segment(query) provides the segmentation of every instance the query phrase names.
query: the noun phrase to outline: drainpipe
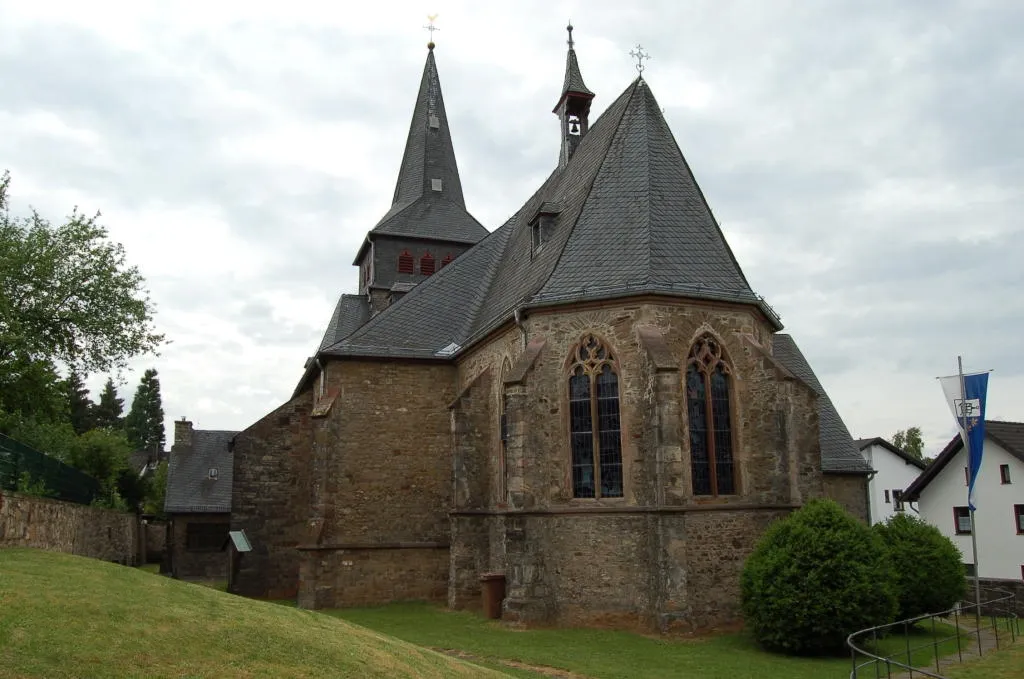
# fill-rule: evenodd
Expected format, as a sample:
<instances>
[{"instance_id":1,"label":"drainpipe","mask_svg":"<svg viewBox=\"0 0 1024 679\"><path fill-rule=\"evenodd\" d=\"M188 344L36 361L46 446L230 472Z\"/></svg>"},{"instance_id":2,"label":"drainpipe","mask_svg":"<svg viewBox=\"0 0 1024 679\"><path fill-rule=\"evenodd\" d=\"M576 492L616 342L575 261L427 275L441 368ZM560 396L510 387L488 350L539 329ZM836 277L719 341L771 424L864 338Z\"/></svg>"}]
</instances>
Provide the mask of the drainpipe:
<instances>
[{"instance_id":1,"label":"drainpipe","mask_svg":"<svg viewBox=\"0 0 1024 679\"><path fill-rule=\"evenodd\" d=\"M319 358L318 355L315 360L317 366L320 371L320 380L318 392L318 400L323 398L325 383L325 376L324 367Z\"/></svg>"},{"instance_id":2,"label":"drainpipe","mask_svg":"<svg viewBox=\"0 0 1024 679\"><path fill-rule=\"evenodd\" d=\"M525 351L527 344L527 333L523 319L523 306L519 306L514 311L513 315L515 324L519 329L521 333L521 349Z\"/></svg>"}]
</instances>

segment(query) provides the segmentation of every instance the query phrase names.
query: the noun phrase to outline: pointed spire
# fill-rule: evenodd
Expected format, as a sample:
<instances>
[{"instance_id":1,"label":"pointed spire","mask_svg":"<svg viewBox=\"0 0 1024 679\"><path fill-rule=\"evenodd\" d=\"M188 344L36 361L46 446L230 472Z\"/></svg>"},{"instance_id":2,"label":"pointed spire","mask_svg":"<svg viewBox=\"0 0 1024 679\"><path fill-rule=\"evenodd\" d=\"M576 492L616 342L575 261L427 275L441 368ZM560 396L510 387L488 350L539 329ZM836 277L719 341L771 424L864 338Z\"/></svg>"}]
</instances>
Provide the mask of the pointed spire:
<instances>
[{"instance_id":1,"label":"pointed spire","mask_svg":"<svg viewBox=\"0 0 1024 679\"><path fill-rule=\"evenodd\" d=\"M573 27L571 23L566 28L568 35L568 48L562 93L553 111L561 120L561 147L559 166L564 167L588 129L588 119L591 101L595 95L586 86L581 75L574 48L574 41L572 35Z\"/></svg>"},{"instance_id":2,"label":"pointed spire","mask_svg":"<svg viewBox=\"0 0 1024 679\"><path fill-rule=\"evenodd\" d=\"M411 124L393 199L393 205L406 204L422 197L430 200L443 198L465 209L465 204L434 55L434 45L432 41L428 46L428 54L414 108Z\"/></svg>"},{"instance_id":3,"label":"pointed spire","mask_svg":"<svg viewBox=\"0 0 1024 679\"><path fill-rule=\"evenodd\" d=\"M583 80L574 48L575 43L572 34L574 28L570 22L566 28L568 35L568 47L564 80L561 95L553 110L556 114L560 106L570 94L591 98L595 96L593 92L588 89Z\"/></svg>"}]
</instances>

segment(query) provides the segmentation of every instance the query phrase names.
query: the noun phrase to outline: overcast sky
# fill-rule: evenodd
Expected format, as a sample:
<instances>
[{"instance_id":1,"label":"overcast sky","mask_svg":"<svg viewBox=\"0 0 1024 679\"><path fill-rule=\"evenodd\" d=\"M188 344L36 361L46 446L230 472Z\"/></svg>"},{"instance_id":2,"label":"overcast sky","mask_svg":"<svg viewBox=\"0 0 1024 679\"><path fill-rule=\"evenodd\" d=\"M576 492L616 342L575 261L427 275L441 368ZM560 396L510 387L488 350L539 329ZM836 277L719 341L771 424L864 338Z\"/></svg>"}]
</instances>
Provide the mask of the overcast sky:
<instances>
[{"instance_id":1,"label":"overcast sky","mask_svg":"<svg viewBox=\"0 0 1024 679\"><path fill-rule=\"evenodd\" d=\"M388 210L426 53L426 14L437 12L436 57L468 209L491 231L527 199L557 162L560 129L552 111L563 79L566 21L572 19L581 69L599 115L637 75L629 52L638 42L653 55L644 74L751 284L781 315L856 437L889 436L898 428L921 425L931 455L955 432L935 376L953 373L960 353L967 369L990 369L989 417L1024 421L1024 297L1021 293L1024 261L1024 2L920 0L608 2L602 1L371 3L247 2L65 2L0 0L0 168L12 171L12 210L23 215L31 205L56 222L74 206L103 213L102 222L146 277L157 308L156 324L172 341L159 355L134 360L120 391L128 403L144 368L158 368L168 423L184 414L202 429L243 429L289 397L342 292L356 292L357 269L350 264L365 233ZM107 376L93 375L88 382L96 394Z\"/></svg>"}]
</instances>

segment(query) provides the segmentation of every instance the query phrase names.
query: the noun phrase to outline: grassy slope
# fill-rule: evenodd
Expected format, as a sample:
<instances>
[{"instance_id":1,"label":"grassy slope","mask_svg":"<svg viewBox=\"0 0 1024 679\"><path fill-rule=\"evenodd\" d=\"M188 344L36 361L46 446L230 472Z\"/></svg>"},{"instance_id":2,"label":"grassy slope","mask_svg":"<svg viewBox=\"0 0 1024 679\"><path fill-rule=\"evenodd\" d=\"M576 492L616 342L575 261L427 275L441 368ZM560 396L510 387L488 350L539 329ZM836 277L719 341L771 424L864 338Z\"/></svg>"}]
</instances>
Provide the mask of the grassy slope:
<instances>
[{"instance_id":1,"label":"grassy slope","mask_svg":"<svg viewBox=\"0 0 1024 679\"><path fill-rule=\"evenodd\" d=\"M944 674L952 679L1018 679L1024 675L1024 642L1019 639L1014 646L998 651L990 652L981 658L977 659L956 667L943 670Z\"/></svg>"},{"instance_id":2,"label":"grassy slope","mask_svg":"<svg viewBox=\"0 0 1024 679\"><path fill-rule=\"evenodd\" d=\"M501 675L320 614L249 600L113 564L63 554L19 549L0 550L0 677L320 677L495 677Z\"/></svg>"}]
</instances>

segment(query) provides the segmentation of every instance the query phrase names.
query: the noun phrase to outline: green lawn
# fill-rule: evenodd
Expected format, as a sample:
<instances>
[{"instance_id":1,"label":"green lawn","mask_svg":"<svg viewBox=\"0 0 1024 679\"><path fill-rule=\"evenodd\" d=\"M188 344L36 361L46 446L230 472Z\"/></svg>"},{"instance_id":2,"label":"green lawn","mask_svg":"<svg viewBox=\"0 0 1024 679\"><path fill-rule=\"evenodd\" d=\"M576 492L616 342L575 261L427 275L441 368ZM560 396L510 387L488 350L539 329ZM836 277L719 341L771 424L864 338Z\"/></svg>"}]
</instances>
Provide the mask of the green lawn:
<instances>
[{"instance_id":1,"label":"green lawn","mask_svg":"<svg viewBox=\"0 0 1024 679\"><path fill-rule=\"evenodd\" d=\"M530 666L558 668L596 679L631 678L668 678L699 677L703 679L815 679L849 676L850 658L793 658L764 652L745 634L724 634L700 639L664 638L612 631L573 629L512 629L469 612L455 612L424 604L396 604L379 608L334 610L329 614L413 643L441 650L457 649L494 666L502 660L513 660Z\"/></svg>"},{"instance_id":2,"label":"green lawn","mask_svg":"<svg viewBox=\"0 0 1024 679\"><path fill-rule=\"evenodd\" d=\"M981 658L949 669L944 669L944 674L951 679L1020 679L1024 674L1024 640L1018 639L1016 644L1011 647L994 652L990 652Z\"/></svg>"},{"instance_id":3,"label":"green lawn","mask_svg":"<svg viewBox=\"0 0 1024 679\"><path fill-rule=\"evenodd\" d=\"M57 553L23 549L0 549L0 677L496 677L500 674L316 613L250 600L106 562Z\"/></svg>"}]
</instances>

